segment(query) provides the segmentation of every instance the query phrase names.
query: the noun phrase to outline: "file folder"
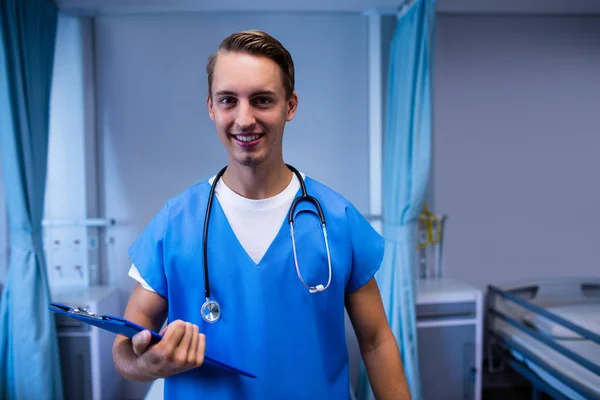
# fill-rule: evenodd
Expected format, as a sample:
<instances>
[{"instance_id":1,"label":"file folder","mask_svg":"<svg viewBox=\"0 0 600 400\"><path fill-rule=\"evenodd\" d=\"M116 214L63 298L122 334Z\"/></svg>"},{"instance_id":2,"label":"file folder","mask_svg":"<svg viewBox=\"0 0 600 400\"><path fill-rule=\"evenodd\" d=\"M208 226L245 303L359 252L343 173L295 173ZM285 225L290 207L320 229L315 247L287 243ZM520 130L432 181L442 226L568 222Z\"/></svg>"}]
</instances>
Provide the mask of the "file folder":
<instances>
[{"instance_id":1,"label":"file folder","mask_svg":"<svg viewBox=\"0 0 600 400\"><path fill-rule=\"evenodd\" d=\"M84 308L75 308L59 303L50 303L48 308L55 313L64 315L85 323L99 328L105 330L131 338L137 333L145 330L149 330L151 334L151 344L157 343L163 338L160 334L152 331L125 319L107 315L101 315L95 314ZM216 360L215 359L205 355L204 364L209 365L251 378L256 378L256 376L244 370L232 366Z\"/></svg>"}]
</instances>

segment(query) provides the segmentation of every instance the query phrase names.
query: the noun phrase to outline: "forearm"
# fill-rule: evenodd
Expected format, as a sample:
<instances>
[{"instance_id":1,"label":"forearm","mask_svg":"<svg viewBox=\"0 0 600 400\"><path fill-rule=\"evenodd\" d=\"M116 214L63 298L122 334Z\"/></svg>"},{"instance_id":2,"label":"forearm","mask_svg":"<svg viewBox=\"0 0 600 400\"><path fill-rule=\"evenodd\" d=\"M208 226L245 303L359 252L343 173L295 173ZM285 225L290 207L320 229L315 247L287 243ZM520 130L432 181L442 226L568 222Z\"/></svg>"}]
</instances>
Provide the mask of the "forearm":
<instances>
[{"instance_id":1,"label":"forearm","mask_svg":"<svg viewBox=\"0 0 600 400\"><path fill-rule=\"evenodd\" d=\"M410 392L406 381L398 347L396 340L391 331L387 331L382 338L370 345L361 346L361 352L374 395L377 400L410 400Z\"/></svg>"},{"instance_id":2,"label":"forearm","mask_svg":"<svg viewBox=\"0 0 600 400\"><path fill-rule=\"evenodd\" d=\"M152 376L145 372L143 368L141 367L142 363L139 356L134 353L131 339L127 338L120 338L115 341L113 348L113 361L117 372L127 379L135 381L146 382L152 381L156 379L156 377Z\"/></svg>"},{"instance_id":3,"label":"forearm","mask_svg":"<svg viewBox=\"0 0 600 400\"><path fill-rule=\"evenodd\" d=\"M137 283L133 291L124 314L124 318L157 333L165 321L167 314L168 305L167 300L156 293L145 289L138 283ZM136 342L138 347L134 350L132 339L126 337L121 335L117 335L113 344L112 352L114 365L117 372L127 379L144 382L151 381L158 377L148 373L153 370L149 368L148 355L144 353L146 348L139 348L140 342ZM149 339L146 335L148 342L146 346L149 344Z\"/></svg>"}]
</instances>

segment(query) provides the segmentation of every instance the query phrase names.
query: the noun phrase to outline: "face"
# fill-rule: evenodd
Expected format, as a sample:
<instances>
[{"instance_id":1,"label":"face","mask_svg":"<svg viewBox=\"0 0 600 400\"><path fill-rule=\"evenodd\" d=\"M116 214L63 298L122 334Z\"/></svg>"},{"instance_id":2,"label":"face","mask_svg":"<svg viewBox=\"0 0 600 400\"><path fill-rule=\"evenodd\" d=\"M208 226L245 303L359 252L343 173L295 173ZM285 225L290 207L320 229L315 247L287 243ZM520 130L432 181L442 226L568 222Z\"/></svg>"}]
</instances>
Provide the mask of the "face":
<instances>
[{"instance_id":1,"label":"face","mask_svg":"<svg viewBox=\"0 0 600 400\"><path fill-rule=\"evenodd\" d=\"M295 92L290 98L286 98L283 82L283 71L275 62L265 57L260 57L238 52L231 52L218 55L214 69L211 95L206 98L210 117L215 123L219 138L229 154L229 161L248 167L254 167L282 161L282 139L286 122L293 119L297 106L297 96Z\"/></svg>"}]
</instances>

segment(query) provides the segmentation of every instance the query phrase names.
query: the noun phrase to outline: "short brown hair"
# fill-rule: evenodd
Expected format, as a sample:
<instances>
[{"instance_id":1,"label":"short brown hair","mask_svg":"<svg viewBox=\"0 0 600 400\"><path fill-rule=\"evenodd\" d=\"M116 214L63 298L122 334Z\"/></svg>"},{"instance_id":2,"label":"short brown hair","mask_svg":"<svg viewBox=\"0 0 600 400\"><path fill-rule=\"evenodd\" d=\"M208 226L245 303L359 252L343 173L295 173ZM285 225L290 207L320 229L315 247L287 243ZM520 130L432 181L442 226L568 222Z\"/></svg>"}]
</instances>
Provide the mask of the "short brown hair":
<instances>
[{"instance_id":1,"label":"short brown hair","mask_svg":"<svg viewBox=\"0 0 600 400\"><path fill-rule=\"evenodd\" d=\"M223 40L220 45L218 51L209 56L206 68L208 76L208 95L212 96L212 85L214 70L218 54L222 52L243 52L258 56L263 56L269 58L279 65L283 73L283 83L287 99L293 94L295 83L295 73L293 59L287 49L275 38L264 32L256 30L248 30L232 34Z\"/></svg>"}]
</instances>

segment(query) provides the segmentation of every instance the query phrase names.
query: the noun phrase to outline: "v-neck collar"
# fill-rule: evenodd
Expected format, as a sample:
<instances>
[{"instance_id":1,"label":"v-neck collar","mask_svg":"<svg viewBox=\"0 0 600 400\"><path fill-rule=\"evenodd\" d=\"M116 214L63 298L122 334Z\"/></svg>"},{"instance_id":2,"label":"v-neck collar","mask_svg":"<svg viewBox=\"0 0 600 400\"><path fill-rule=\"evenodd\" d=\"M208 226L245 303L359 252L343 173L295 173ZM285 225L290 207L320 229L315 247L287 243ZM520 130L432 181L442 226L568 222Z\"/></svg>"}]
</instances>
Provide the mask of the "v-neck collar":
<instances>
[{"instance_id":1,"label":"v-neck collar","mask_svg":"<svg viewBox=\"0 0 600 400\"><path fill-rule=\"evenodd\" d=\"M286 235L291 239L289 231L290 227L289 226L287 217L289 212L289 208L284 217L276 234L260 259L258 263L254 261L248 252L241 243L225 213L217 196L213 200L213 208L212 212L218 212L219 219L222 219L223 225L231 238L231 240L238 250L243 252L248 262L252 264L255 267L259 267L264 266L266 260L268 260L269 254L277 247L283 247L281 246L276 246L276 242L283 240ZM301 195L302 192L300 188L295 194L294 199ZM212 218L214 222L214 215Z\"/></svg>"}]
</instances>

